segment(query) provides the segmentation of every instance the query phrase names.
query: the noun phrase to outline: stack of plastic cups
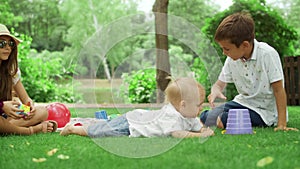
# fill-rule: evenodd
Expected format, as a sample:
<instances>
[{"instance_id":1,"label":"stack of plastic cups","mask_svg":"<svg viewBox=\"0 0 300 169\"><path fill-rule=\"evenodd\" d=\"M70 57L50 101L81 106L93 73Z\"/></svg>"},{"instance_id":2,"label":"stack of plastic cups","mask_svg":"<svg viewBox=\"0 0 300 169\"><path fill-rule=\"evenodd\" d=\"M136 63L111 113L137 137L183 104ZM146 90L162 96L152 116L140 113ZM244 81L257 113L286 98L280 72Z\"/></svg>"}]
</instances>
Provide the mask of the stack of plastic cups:
<instances>
[{"instance_id":1,"label":"stack of plastic cups","mask_svg":"<svg viewBox=\"0 0 300 169\"><path fill-rule=\"evenodd\" d=\"M230 109L228 115L226 130L226 134L253 134L251 121L250 119L249 110L247 109Z\"/></svg>"}]
</instances>

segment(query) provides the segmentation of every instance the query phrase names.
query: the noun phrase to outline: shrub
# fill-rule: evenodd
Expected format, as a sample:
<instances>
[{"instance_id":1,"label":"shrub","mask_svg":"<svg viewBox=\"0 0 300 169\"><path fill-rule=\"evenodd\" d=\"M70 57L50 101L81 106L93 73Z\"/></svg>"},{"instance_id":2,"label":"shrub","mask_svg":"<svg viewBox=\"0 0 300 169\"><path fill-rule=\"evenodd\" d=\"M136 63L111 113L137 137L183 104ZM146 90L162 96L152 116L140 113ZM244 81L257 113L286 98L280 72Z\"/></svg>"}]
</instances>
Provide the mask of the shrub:
<instances>
[{"instance_id":1,"label":"shrub","mask_svg":"<svg viewBox=\"0 0 300 169\"><path fill-rule=\"evenodd\" d=\"M38 53L34 50L30 49L32 39L25 35L20 35L20 39L24 41L18 45L19 52L18 58L19 63L19 67L21 71L22 82L26 90L31 98L37 102L73 102L81 97L78 94L74 95L70 86L71 75L73 74L73 70L64 68L61 63L63 58L61 57L50 57L51 53L47 52L42 53ZM59 83L58 84L58 80L66 81L64 85Z\"/></svg>"},{"instance_id":2,"label":"shrub","mask_svg":"<svg viewBox=\"0 0 300 169\"><path fill-rule=\"evenodd\" d=\"M123 83L121 87L121 95L126 99L128 98L130 103L150 103L156 100L156 73L155 69L146 69L135 72L136 71L134 71L129 74L125 72L122 76L123 80Z\"/></svg>"}]
</instances>

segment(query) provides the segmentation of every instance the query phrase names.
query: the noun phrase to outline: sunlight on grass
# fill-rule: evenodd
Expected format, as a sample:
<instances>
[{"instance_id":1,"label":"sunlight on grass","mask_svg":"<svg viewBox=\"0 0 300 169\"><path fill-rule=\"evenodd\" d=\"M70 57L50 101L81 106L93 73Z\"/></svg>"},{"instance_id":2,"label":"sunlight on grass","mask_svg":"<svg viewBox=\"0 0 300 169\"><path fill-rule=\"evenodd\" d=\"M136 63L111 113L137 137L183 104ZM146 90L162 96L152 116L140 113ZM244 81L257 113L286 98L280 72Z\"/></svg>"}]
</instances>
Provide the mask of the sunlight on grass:
<instances>
[{"instance_id":1,"label":"sunlight on grass","mask_svg":"<svg viewBox=\"0 0 300 169\"><path fill-rule=\"evenodd\" d=\"M299 154L300 150L300 136L299 132L274 132L272 128L254 128L257 134L243 135L230 135L222 134L220 129L215 130L216 135L203 142L198 138L180 140L172 138L131 138L127 137L94 139L73 135L64 137L56 133L39 134L30 136L4 136L0 137L1 141L0 147L3 155L0 156L1 166L5 166L5 168L21 168L25 169L40 168L122 168L128 169L137 168L185 169L198 168L229 168L233 169L250 168L256 168L259 161L267 157L272 158L274 161L265 164L263 168L278 168L295 169L300 168ZM300 127L300 107L292 106L294 107L288 107L290 118L289 126L296 127ZM80 117L93 116L94 109L81 109L79 110L71 110L74 115L74 111L80 111L76 114ZM44 157L46 160L42 162L32 162L33 158L39 159ZM52 156L48 156L48 152L55 149L58 149ZM107 109L108 112L114 113L118 110L111 109ZM69 158L57 158L61 155ZM124 108L124 112L129 111Z\"/></svg>"},{"instance_id":2,"label":"sunlight on grass","mask_svg":"<svg viewBox=\"0 0 300 169\"><path fill-rule=\"evenodd\" d=\"M98 138L92 139L95 143L105 150L113 154L124 157L133 158L143 158L156 156L164 153L172 148L177 145L180 141L180 139L166 138L132 138L128 139L128 137L121 137L119 138Z\"/></svg>"}]
</instances>

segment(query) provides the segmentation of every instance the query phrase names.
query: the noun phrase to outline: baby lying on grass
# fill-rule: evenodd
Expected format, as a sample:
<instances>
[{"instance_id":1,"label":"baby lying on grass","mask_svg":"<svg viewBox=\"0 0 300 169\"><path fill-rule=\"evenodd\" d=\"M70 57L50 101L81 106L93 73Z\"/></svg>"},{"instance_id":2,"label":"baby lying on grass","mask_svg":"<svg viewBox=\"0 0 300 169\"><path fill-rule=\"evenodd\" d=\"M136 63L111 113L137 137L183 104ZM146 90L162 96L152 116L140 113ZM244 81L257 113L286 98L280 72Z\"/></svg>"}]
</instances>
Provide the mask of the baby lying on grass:
<instances>
[{"instance_id":1,"label":"baby lying on grass","mask_svg":"<svg viewBox=\"0 0 300 169\"><path fill-rule=\"evenodd\" d=\"M166 104L160 110L147 110L137 109L128 112L116 118L109 121L101 121L88 125L79 126L69 123L65 127L59 134L63 136L73 134L84 136L97 137L129 136L130 137L156 137L171 136L179 138L198 137L206 137L214 135L214 131L209 128L205 128L198 118L200 112L201 112L203 103L205 98L205 91L203 87L192 78L180 78L169 84L165 91L166 97Z\"/></svg>"}]
</instances>

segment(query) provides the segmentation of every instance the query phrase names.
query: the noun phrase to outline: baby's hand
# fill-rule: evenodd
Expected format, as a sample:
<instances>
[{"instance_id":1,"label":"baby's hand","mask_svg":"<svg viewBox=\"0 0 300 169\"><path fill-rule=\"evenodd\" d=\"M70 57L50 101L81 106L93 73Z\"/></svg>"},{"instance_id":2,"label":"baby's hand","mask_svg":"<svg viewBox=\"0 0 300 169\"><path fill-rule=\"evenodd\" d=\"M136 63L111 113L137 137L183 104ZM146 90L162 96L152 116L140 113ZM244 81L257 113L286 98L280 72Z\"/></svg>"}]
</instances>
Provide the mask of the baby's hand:
<instances>
[{"instance_id":1,"label":"baby's hand","mask_svg":"<svg viewBox=\"0 0 300 169\"><path fill-rule=\"evenodd\" d=\"M214 135L214 131L208 127L206 128L203 127L201 130L200 137L206 137L213 136Z\"/></svg>"}]
</instances>

